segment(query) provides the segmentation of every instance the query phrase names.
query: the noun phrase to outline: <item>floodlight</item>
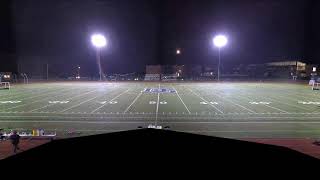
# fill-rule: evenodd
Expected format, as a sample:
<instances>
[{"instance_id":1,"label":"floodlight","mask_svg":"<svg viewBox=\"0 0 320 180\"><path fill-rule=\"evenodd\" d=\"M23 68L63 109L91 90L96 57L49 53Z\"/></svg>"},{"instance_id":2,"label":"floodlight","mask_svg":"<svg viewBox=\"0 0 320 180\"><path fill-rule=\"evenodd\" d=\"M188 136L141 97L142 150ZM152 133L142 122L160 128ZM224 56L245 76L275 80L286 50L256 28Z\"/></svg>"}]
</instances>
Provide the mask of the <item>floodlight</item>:
<instances>
[{"instance_id":1,"label":"floodlight","mask_svg":"<svg viewBox=\"0 0 320 180\"><path fill-rule=\"evenodd\" d=\"M228 42L228 40L226 36L222 35L218 35L214 37L213 42L216 47L220 48L225 46Z\"/></svg>"},{"instance_id":2,"label":"floodlight","mask_svg":"<svg viewBox=\"0 0 320 180\"><path fill-rule=\"evenodd\" d=\"M106 46L107 45L107 41L105 37L103 35L99 34L95 34L91 36L91 41L94 46L98 48L101 48Z\"/></svg>"}]
</instances>

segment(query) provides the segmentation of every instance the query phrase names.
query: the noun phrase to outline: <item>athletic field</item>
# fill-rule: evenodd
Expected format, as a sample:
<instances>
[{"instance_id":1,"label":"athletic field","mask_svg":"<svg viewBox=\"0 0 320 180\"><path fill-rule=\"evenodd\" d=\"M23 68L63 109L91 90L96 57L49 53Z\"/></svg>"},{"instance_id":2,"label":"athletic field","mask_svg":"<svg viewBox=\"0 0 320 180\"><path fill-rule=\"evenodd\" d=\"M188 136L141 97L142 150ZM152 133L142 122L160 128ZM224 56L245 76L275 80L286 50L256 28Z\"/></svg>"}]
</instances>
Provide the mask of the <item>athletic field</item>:
<instances>
[{"instance_id":1,"label":"athletic field","mask_svg":"<svg viewBox=\"0 0 320 180\"><path fill-rule=\"evenodd\" d=\"M59 136L65 136L67 131L73 130L85 135L135 129L152 125L179 131L225 137L240 138L320 138L320 91L314 91L306 84L266 83L146 83L142 82L130 83L69 82L67 83L40 83L24 85L12 85L11 90L0 90L0 128L8 129L29 130L36 128L42 128L48 131L56 131Z\"/></svg>"}]
</instances>

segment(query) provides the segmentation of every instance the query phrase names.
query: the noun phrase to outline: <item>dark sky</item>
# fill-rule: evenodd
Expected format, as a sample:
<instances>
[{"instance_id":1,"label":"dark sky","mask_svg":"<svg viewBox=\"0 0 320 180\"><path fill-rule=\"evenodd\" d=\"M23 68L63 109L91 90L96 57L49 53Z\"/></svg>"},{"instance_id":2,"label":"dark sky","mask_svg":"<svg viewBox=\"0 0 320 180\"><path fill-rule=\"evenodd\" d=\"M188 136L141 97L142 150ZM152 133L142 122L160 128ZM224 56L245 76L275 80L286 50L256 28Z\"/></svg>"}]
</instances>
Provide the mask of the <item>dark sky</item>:
<instances>
[{"instance_id":1,"label":"dark sky","mask_svg":"<svg viewBox=\"0 0 320 180\"><path fill-rule=\"evenodd\" d=\"M307 62L317 63L320 57L319 34L320 26L318 22L320 15L320 3L315 0L215 0L44 0L4 0L5 6L1 6L1 36L0 53L5 54L13 54L19 62L28 62L34 59L42 63L49 63L58 71L68 72L77 65L81 65L84 73L96 73L95 52L90 43L90 35L95 32L105 33L110 42L109 46L102 51L103 65L107 72L120 73L139 71L143 72L146 64L214 64L217 60L217 51L212 45L212 37L218 33L225 33L229 38L229 43L222 52L224 66L235 65L241 63L259 63L284 59L303 59ZM182 48L182 55L178 57L174 54L176 48ZM5 58L0 58L3 64Z\"/></svg>"}]
</instances>

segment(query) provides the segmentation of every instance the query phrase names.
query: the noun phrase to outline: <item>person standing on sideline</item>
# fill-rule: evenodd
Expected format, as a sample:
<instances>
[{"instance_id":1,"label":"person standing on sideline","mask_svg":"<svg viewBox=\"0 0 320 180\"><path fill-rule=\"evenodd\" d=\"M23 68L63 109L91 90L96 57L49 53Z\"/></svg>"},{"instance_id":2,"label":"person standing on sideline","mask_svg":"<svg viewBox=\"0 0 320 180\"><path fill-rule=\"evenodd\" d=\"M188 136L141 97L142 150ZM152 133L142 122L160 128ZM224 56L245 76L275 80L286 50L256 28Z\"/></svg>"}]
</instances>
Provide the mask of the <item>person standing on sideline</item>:
<instances>
[{"instance_id":1,"label":"person standing on sideline","mask_svg":"<svg viewBox=\"0 0 320 180\"><path fill-rule=\"evenodd\" d=\"M10 134L10 139L13 146L13 152L16 153L16 151L20 149L18 145L19 145L20 137L21 136L16 133L18 132L14 130L12 134L11 136Z\"/></svg>"},{"instance_id":2,"label":"person standing on sideline","mask_svg":"<svg viewBox=\"0 0 320 180\"><path fill-rule=\"evenodd\" d=\"M5 138L4 134L2 133L2 129L0 129L0 141L4 140Z\"/></svg>"}]
</instances>

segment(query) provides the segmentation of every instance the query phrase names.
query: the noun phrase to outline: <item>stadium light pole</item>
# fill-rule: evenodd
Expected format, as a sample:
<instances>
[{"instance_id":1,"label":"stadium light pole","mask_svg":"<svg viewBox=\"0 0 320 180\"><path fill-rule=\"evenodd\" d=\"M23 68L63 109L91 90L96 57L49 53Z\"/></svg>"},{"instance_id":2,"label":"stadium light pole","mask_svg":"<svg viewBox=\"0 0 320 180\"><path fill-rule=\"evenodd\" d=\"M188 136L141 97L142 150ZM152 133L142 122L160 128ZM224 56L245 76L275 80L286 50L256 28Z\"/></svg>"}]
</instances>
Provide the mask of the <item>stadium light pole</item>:
<instances>
[{"instance_id":1,"label":"stadium light pole","mask_svg":"<svg viewBox=\"0 0 320 180\"><path fill-rule=\"evenodd\" d=\"M100 34L95 34L91 36L91 41L93 45L96 49L96 55L99 71L100 81L102 81L102 75L101 60L101 56L100 52L101 48L105 47L107 45L107 41L104 35Z\"/></svg>"},{"instance_id":2,"label":"stadium light pole","mask_svg":"<svg viewBox=\"0 0 320 180\"><path fill-rule=\"evenodd\" d=\"M218 81L220 81L220 70L221 54L221 48L222 48L227 45L228 41L227 37L223 35L218 35L214 37L213 40L214 45L219 49L219 53L218 68Z\"/></svg>"}]
</instances>

